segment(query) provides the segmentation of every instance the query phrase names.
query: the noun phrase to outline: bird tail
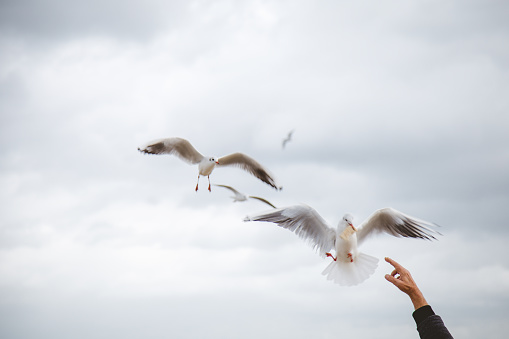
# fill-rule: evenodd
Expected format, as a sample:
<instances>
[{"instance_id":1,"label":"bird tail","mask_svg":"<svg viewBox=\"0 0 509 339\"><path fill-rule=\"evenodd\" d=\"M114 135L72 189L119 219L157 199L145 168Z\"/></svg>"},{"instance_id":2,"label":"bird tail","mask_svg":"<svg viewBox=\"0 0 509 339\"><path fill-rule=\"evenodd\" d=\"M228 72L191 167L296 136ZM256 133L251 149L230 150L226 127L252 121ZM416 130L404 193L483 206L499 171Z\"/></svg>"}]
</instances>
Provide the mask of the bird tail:
<instances>
[{"instance_id":1,"label":"bird tail","mask_svg":"<svg viewBox=\"0 0 509 339\"><path fill-rule=\"evenodd\" d=\"M372 275L378 266L378 259L372 256L362 253L358 253L353 262L346 262L338 260L336 261L332 261L324 270L322 274L326 276L328 280L332 280L333 282L343 286L350 286L359 284L364 281Z\"/></svg>"}]
</instances>

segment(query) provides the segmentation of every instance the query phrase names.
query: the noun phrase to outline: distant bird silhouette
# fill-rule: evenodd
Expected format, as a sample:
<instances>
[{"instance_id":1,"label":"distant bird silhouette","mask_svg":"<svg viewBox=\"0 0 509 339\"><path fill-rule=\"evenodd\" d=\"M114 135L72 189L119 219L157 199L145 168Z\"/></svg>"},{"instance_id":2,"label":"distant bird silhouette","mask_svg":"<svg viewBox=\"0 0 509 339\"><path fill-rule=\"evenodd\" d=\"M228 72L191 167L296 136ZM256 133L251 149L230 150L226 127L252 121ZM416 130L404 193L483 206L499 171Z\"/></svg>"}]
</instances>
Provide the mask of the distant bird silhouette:
<instances>
[{"instance_id":1,"label":"distant bird silhouette","mask_svg":"<svg viewBox=\"0 0 509 339\"><path fill-rule=\"evenodd\" d=\"M185 161L191 164L198 164L198 180L195 189L197 192L200 175L207 176L209 184L208 189L211 192L210 179L210 175L216 166L236 166L250 173L262 181L276 189L280 189L272 176L265 168L252 158L242 153L234 153L220 158L204 156L193 147L190 142L185 139L176 137L168 138L155 140L150 142L146 145L138 149L141 153L156 154L173 154Z\"/></svg>"},{"instance_id":2,"label":"distant bird silhouette","mask_svg":"<svg viewBox=\"0 0 509 339\"><path fill-rule=\"evenodd\" d=\"M429 240L436 239L433 234L441 234L429 228L437 225L417 219L391 208L384 208L376 211L356 229L352 222L353 218L350 214L346 214L339 223L336 229L329 227L323 218L312 208L306 205L295 205L246 217L243 221L257 221L272 222L295 233L309 242L322 256L331 257L333 261L326 267L322 274L327 276L327 279L341 285L357 285L371 276L377 267L378 259L358 251L357 246L363 242L368 236L383 232L398 237L420 238ZM335 249L336 258L328 251Z\"/></svg>"},{"instance_id":3,"label":"distant bird silhouette","mask_svg":"<svg viewBox=\"0 0 509 339\"><path fill-rule=\"evenodd\" d=\"M277 208L274 205L265 199L260 197L254 196L247 196L234 188L230 186L218 184L212 184L215 186L222 187L228 189L234 193L234 196L232 196L234 202L239 201L239 202L246 201L250 198L252 199L256 199L265 203L269 205L274 208Z\"/></svg>"},{"instance_id":4,"label":"distant bird silhouette","mask_svg":"<svg viewBox=\"0 0 509 339\"><path fill-rule=\"evenodd\" d=\"M284 140L283 138L282 144L282 148L284 149L287 143L292 140L292 137L294 130L291 130L288 134L286 138Z\"/></svg>"}]
</instances>

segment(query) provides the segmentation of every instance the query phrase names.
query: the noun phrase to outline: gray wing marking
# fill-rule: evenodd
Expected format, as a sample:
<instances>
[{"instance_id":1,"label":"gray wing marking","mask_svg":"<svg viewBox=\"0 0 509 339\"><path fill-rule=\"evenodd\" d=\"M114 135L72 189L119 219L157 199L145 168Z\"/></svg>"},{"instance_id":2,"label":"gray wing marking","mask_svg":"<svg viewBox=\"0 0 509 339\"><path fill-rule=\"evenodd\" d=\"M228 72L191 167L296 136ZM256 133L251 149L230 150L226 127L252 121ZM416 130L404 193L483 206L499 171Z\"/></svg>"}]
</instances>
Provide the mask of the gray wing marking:
<instances>
[{"instance_id":1,"label":"gray wing marking","mask_svg":"<svg viewBox=\"0 0 509 339\"><path fill-rule=\"evenodd\" d=\"M229 166L231 165L239 167L247 171L262 181L277 189L279 189L274 179L270 173L260 164L252 158L242 153L235 153L219 158L218 161L219 162L218 166Z\"/></svg>"},{"instance_id":2,"label":"gray wing marking","mask_svg":"<svg viewBox=\"0 0 509 339\"><path fill-rule=\"evenodd\" d=\"M168 138L155 140L149 143L145 146L141 148L137 148L140 152L150 154L170 154L175 155L187 162L193 164L197 164L203 159L203 155L196 150L188 140L181 138L174 137L172 138Z\"/></svg>"},{"instance_id":3,"label":"gray wing marking","mask_svg":"<svg viewBox=\"0 0 509 339\"><path fill-rule=\"evenodd\" d=\"M435 235L442 235L431 228L438 225L415 218L398 211L392 208L384 208L374 212L370 217L359 226L357 234L358 243L363 242L368 236L384 232L396 237L400 237L417 238L429 240L436 240Z\"/></svg>"}]
</instances>

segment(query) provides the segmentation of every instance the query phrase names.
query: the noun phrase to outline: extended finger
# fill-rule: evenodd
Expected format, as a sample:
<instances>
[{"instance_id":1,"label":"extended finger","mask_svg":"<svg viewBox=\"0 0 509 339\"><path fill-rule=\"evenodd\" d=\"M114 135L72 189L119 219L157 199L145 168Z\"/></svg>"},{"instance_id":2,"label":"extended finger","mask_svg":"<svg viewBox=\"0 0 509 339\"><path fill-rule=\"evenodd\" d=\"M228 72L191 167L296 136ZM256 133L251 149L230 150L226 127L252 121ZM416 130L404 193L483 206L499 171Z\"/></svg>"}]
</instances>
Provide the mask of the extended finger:
<instances>
[{"instance_id":1,"label":"extended finger","mask_svg":"<svg viewBox=\"0 0 509 339\"><path fill-rule=\"evenodd\" d=\"M399 269L403 267L399 264L399 263L392 259L388 257L385 257L385 261L392 265L394 268Z\"/></svg>"}]
</instances>

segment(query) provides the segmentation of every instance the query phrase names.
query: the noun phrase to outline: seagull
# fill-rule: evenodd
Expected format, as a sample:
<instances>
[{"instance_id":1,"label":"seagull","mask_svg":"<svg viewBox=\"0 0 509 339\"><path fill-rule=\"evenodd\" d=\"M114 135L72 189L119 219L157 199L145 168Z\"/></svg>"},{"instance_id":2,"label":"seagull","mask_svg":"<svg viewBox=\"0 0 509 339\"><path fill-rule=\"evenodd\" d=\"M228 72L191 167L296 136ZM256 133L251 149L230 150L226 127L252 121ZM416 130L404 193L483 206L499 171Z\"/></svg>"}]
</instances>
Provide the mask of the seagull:
<instances>
[{"instance_id":1,"label":"seagull","mask_svg":"<svg viewBox=\"0 0 509 339\"><path fill-rule=\"evenodd\" d=\"M359 252L357 247L368 237L380 233L387 233L396 237L418 238L429 240L436 240L435 235L442 235L431 228L438 225L409 216L392 208L384 208L377 210L357 228L353 224L353 215L346 213L338 224L336 229L330 227L324 219L318 214L316 210L306 205L301 204L265 212L252 216L247 216L243 221L261 221L274 223L295 233L300 237L308 241L322 257L330 257L332 260L322 273L329 280L343 286L350 286L360 284L373 274L378 264L378 258ZM329 253L334 248L336 256Z\"/></svg>"},{"instance_id":2,"label":"seagull","mask_svg":"<svg viewBox=\"0 0 509 339\"><path fill-rule=\"evenodd\" d=\"M195 190L197 192L200 176L207 176L209 183L208 190L211 191L210 179L210 175L216 166L226 166L231 165L239 167L245 170L264 182L276 189L282 189L276 185L274 179L265 168L252 158L242 153L233 153L220 158L214 157L204 156L196 150L188 140L176 137L155 140L150 142L146 145L138 149L140 152L150 154L173 154L185 161L191 164L198 164L198 181Z\"/></svg>"},{"instance_id":3,"label":"seagull","mask_svg":"<svg viewBox=\"0 0 509 339\"><path fill-rule=\"evenodd\" d=\"M288 134L286 138L284 140L283 138L282 144L282 148L284 149L286 145L289 141L291 141L294 130L291 130Z\"/></svg>"},{"instance_id":4,"label":"seagull","mask_svg":"<svg viewBox=\"0 0 509 339\"><path fill-rule=\"evenodd\" d=\"M234 188L230 186L218 184L214 184L214 186L222 187L228 189L234 193L234 196L232 196L234 202L238 201L242 202L243 201L247 201L248 199L249 198L256 199L265 203L269 205L274 208L277 208L274 205L265 199L260 197L254 196L247 196Z\"/></svg>"}]
</instances>

